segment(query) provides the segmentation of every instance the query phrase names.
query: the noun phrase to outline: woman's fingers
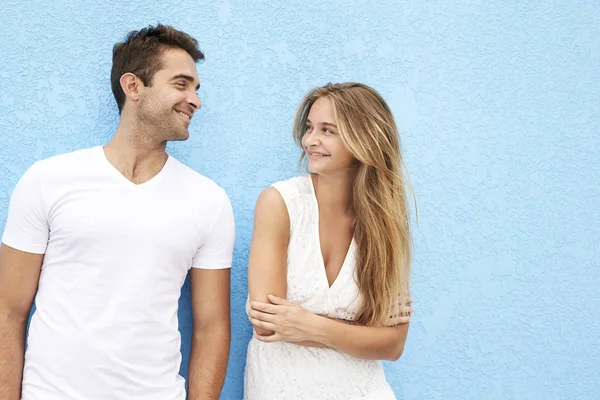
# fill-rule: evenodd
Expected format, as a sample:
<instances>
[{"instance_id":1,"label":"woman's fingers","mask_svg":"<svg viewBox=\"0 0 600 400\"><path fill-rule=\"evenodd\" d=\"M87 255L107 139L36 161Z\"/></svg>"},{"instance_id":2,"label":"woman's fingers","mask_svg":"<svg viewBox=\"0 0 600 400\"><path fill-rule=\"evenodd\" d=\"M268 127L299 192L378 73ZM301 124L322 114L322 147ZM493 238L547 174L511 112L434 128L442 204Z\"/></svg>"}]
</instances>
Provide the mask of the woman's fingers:
<instances>
[{"instance_id":1,"label":"woman's fingers","mask_svg":"<svg viewBox=\"0 0 600 400\"><path fill-rule=\"evenodd\" d=\"M276 325L270 322L265 321L252 317L249 318L249 319L251 323L254 327L265 329L271 331L276 331Z\"/></svg>"},{"instance_id":2,"label":"woman's fingers","mask_svg":"<svg viewBox=\"0 0 600 400\"><path fill-rule=\"evenodd\" d=\"M276 334L266 336L255 334L255 337L259 340L263 342L271 343L274 342L282 341L282 340L281 336L277 333L274 333Z\"/></svg>"},{"instance_id":3,"label":"woman's fingers","mask_svg":"<svg viewBox=\"0 0 600 400\"><path fill-rule=\"evenodd\" d=\"M251 309L249 312L249 316L255 319L266 322L275 323L275 318L277 317L273 314L271 314Z\"/></svg>"},{"instance_id":4,"label":"woman's fingers","mask_svg":"<svg viewBox=\"0 0 600 400\"><path fill-rule=\"evenodd\" d=\"M252 301L251 303L251 307L252 309L260 311L271 314L276 314L278 310L278 306L271 304L256 301Z\"/></svg>"},{"instance_id":5,"label":"woman's fingers","mask_svg":"<svg viewBox=\"0 0 600 400\"><path fill-rule=\"evenodd\" d=\"M290 305L295 303L290 302L285 299L278 297L274 295L269 294L268 297L269 301L274 304L277 305Z\"/></svg>"}]
</instances>

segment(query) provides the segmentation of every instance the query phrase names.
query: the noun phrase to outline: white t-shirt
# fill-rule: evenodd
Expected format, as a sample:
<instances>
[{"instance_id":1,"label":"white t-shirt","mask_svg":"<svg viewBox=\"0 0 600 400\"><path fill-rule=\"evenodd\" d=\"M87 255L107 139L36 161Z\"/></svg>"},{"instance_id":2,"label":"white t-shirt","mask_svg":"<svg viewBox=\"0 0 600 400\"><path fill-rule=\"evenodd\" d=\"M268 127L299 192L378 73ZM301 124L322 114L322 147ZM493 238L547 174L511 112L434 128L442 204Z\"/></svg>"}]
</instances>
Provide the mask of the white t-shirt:
<instances>
[{"instance_id":1,"label":"white t-shirt","mask_svg":"<svg viewBox=\"0 0 600 400\"><path fill-rule=\"evenodd\" d=\"M226 193L217 184L170 157L161 171L145 184L137 185L126 179L106 158L102 147L94 147L36 162L21 178L12 194L6 228L2 240L7 245L22 251L45 254L35 303L37 308L31 321L25 359L22 400L185 400L184 380L179 373L181 359L177 312L181 288L189 268L217 269L230 268L235 234L232 208Z\"/></svg>"}]
</instances>

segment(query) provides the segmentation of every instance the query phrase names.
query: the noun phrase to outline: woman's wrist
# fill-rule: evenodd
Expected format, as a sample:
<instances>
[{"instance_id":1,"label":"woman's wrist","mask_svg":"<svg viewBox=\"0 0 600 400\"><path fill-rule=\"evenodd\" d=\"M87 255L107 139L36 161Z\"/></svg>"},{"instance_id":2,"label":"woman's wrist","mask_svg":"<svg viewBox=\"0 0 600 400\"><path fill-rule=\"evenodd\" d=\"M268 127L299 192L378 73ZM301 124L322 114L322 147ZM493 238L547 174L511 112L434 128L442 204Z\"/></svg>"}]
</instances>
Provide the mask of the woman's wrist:
<instances>
[{"instance_id":1,"label":"woman's wrist","mask_svg":"<svg viewBox=\"0 0 600 400\"><path fill-rule=\"evenodd\" d=\"M321 316L319 316L314 332L315 336L313 340L319 342L328 346L330 346L330 338L335 334L334 329L342 327L348 323L346 321L338 319L333 319Z\"/></svg>"}]
</instances>

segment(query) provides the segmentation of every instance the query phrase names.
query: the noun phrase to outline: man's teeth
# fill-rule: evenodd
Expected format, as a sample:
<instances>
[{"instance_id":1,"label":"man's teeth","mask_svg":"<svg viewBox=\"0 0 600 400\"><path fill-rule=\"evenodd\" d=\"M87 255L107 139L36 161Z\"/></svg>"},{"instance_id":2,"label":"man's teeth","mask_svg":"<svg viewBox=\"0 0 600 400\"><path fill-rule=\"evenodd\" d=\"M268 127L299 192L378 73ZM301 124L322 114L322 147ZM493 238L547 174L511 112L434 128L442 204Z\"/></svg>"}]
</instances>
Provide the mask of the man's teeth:
<instances>
[{"instance_id":1,"label":"man's teeth","mask_svg":"<svg viewBox=\"0 0 600 400\"><path fill-rule=\"evenodd\" d=\"M188 115L182 112L178 112L179 114L185 117L189 120L192 118Z\"/></svg>"}]
</instances>

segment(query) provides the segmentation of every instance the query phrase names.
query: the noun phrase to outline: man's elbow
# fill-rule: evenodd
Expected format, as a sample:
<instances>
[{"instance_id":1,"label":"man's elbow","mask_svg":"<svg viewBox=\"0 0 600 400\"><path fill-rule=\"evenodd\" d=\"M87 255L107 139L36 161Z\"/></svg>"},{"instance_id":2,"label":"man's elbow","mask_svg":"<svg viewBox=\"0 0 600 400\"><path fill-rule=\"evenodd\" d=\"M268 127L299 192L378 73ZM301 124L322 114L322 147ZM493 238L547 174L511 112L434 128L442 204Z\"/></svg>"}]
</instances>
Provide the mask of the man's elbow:
<instances>
[{"instance_id":1,"label":"man's elbow","mask_svg":"<svg viewBox=\"0 0 600 400\"><path fill-rule=\"evenodd\" d=\"M196 340L206 340L207 338L220 337L226 340L229 340L231 335L231 326L229 321L225 320L220 322L214 321L209 324L195 325L193 328L193 338Z\"/></svg>"},{"instance_id":2,"label":"man's elbow","mask_svg":"<svg viewBox=\"0 0 600 400\"><path fill-rule=\"evenodd\" d=\"M0 324L4 325L17 326L25 325L27 322L29 314L29 310L21 309L9 306L4 304L0 304Z\"/></svg>"}]
</instances>

